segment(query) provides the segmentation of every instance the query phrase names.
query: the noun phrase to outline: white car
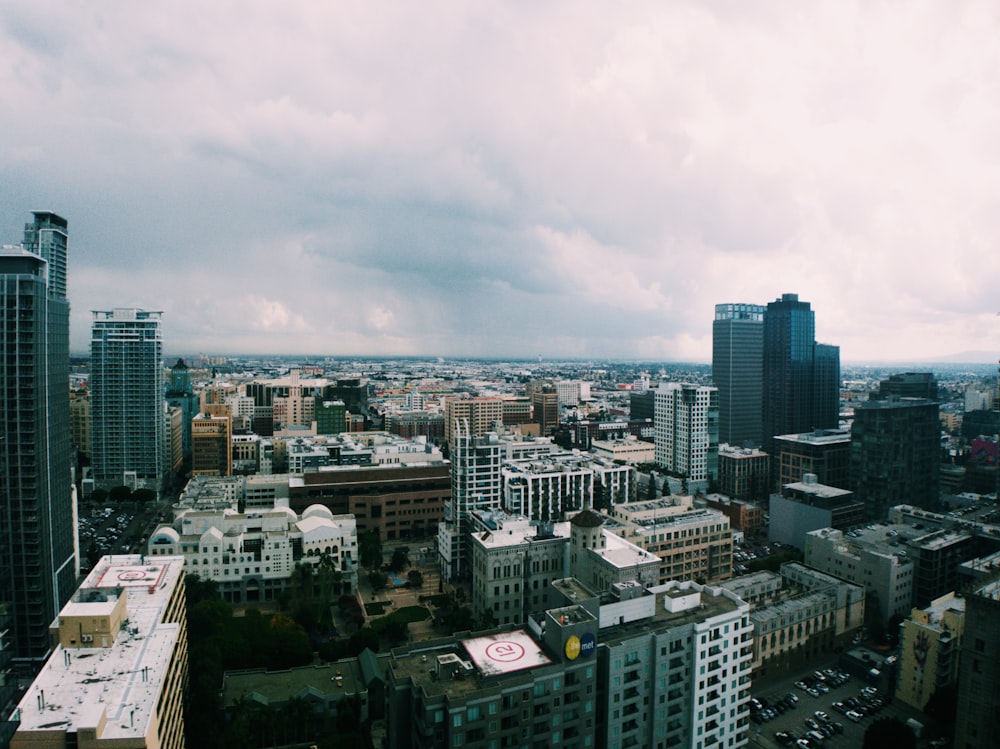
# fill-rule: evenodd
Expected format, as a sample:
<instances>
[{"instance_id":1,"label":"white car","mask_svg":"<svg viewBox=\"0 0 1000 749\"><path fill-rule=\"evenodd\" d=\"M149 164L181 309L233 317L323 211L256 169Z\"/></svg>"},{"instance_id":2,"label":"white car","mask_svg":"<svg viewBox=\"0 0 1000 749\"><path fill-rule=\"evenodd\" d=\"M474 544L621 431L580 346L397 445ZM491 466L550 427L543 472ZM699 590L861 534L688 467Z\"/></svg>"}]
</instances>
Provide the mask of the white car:
<instances>
[{"instance_id":1,"label":"white car","mask_svg":"<svg viewBox=\"0 0 1000 749\"><path fill-rule=\"evenodd\" d=\"M858 712L854 710L851 710L846 713L846 717L850 719L855 722L859 722L863 716Z\"/></svg>"}]
</instances>

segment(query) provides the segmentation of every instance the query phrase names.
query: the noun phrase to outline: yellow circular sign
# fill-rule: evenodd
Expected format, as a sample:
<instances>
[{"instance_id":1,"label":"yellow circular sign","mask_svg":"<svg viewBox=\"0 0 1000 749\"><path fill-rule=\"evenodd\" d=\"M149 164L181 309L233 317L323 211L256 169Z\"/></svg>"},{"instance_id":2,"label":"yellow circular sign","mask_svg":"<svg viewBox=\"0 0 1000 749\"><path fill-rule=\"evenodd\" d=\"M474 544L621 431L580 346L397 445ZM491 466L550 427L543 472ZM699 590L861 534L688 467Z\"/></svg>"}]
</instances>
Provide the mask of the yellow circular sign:
<instances>
[{"instance_id":1,"label":"yellow circular sign","mask_svg":"<svg viewBox=\"0 0 1000 749\"><path fill-rule=\"evenodd\" d=\"M574 635L568 638L565 644L565 655L570 660L574 660L580 655L581 649L580 639Z\"/></svg>"}]
</instances>

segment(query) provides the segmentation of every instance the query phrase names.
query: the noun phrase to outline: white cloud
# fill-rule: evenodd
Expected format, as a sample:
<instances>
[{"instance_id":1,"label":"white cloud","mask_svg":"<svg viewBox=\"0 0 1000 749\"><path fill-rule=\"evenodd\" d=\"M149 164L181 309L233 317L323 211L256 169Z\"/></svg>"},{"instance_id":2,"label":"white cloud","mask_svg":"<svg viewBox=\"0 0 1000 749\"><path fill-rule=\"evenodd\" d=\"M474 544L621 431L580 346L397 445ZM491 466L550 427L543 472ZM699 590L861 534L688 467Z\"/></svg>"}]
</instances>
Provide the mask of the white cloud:
<instances>
[{"instance_id":1,"label":"white cloud","mask_svg":"<svg viewBox=\"0 0 1000 749\"><path fill-rule=\"evenodd\" d=\"M134 304L164 310L169 349L270 352L634 356L708 360L713 304L737 300L766 302L789 290L814 303L819 338L841 345L844 359L910 358L997 347L996 318L1000 96L1000 13L992 3L841 3L701 2L524 5L179 3L168 9L124 2L109 6L43 0L0 9L0 114L6 130L0 148L0 242L17 241L28 211L44 206L70 219L74 348L86 347L90 309Z\"/></svg>"}]
</instances>

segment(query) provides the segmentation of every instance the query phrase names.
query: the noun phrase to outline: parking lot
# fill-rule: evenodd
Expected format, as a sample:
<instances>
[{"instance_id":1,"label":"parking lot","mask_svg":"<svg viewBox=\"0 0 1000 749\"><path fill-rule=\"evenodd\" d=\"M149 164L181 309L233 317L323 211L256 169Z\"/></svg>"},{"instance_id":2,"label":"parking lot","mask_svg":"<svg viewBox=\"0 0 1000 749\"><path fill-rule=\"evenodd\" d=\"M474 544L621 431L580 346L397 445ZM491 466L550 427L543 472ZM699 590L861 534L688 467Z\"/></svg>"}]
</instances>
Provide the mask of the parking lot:
<instances>
[{"instance_id":1,"label":"parking lot","mask_svg":"<svg viewBox=\"0 0 1000 749\"><path fill-rule=\"evenodd\" d=\"M868 684L853 676L846 679L832 678L830 672L808 671L769 681L765 686L752 688L752 695L766 710L765 703L778 714L766 720L762 711L753 711L758 717L750 723L750 745L763 748L818 746L827 747L859 747L863 745L864 733L873 721L885 717L894 717L905 723L911 716L922 721L922 716L907 706L892 701L882 688L872 693ZM816 726L839 724L842 730L828 729L831 735L818 740L806 739L808 744L797 744L813 728L806 723L810 719ZM794 702L795 707L775 708L783 702L787 704ZM839 673L839 669L831 665L822 667ZM790 692L798 701L786 699ZM857 713L850 718L846 715L850 711ZM816 688L821 683L826 692Z\"/></svg>"}]
</instances>

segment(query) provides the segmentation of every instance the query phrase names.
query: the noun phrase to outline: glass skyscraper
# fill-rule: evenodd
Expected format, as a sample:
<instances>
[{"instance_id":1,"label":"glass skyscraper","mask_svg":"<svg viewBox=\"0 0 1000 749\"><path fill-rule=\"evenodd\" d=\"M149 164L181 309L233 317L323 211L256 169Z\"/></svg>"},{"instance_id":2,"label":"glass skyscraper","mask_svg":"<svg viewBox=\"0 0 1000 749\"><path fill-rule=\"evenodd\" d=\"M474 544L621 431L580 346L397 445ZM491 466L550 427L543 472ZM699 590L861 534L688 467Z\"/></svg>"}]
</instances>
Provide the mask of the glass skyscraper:
<instances>
[{"instance_id":1,"label":"glass skyscraper","mask_svg":"<svg viewBox=\"0 0 1000 749\"><path fill-rule=\"evenodd\" d=\"M161 312L130 308L120 308L110 311L94 311L91 341L92 437L92 460L95 483L104 489L120 485L161 491L169 460L167 453L162 355Z\"/></svg>"},{"instance_id":2,"label":"glass skyscraper","mask_svg":"<svg viewBox=\"0 0 1000 749\"><path fill-rule=\"evenodd\" d=\"M35 212L33 223L26 224L22 246L0 248L0 405L5 430L0 435L0 608L6 607L10 622L5 647L9 646L16 662L31 670L42 662L50 650L49 625L75 588L77 565L72 487L69 406L69 304L66 293L68 223L52 212Z\"/></svg>"},{"instance_id":3,"label":"glass skyscraper","mask_svg":"<svg viewBox=\"0 0 1000 749\"><path fill-rule=\"evenodd\" d=\"M817 429L836 428L839 416L839 347L815 343L815 316L808 302L800 301L797 294L783 294L780 298L768 304L764 316L763 361L763 421L765 450L774 455L773 436L802 433Z\"/></svg>"},{"instance_id":4,"label":"glass skyscraper","mask_svg":"<svg viewBox=\"0 0 1000 749\"><path fill-rule=\"evenodd\" d=\"M715 318L713 322L713 347L712 370L713 381L718 391L719 413L719 442L739 446L749 443L756 447L762 445L762 401L764 306L752 304L717 304L715 308Z\"/></svg>"}]
</instances>

